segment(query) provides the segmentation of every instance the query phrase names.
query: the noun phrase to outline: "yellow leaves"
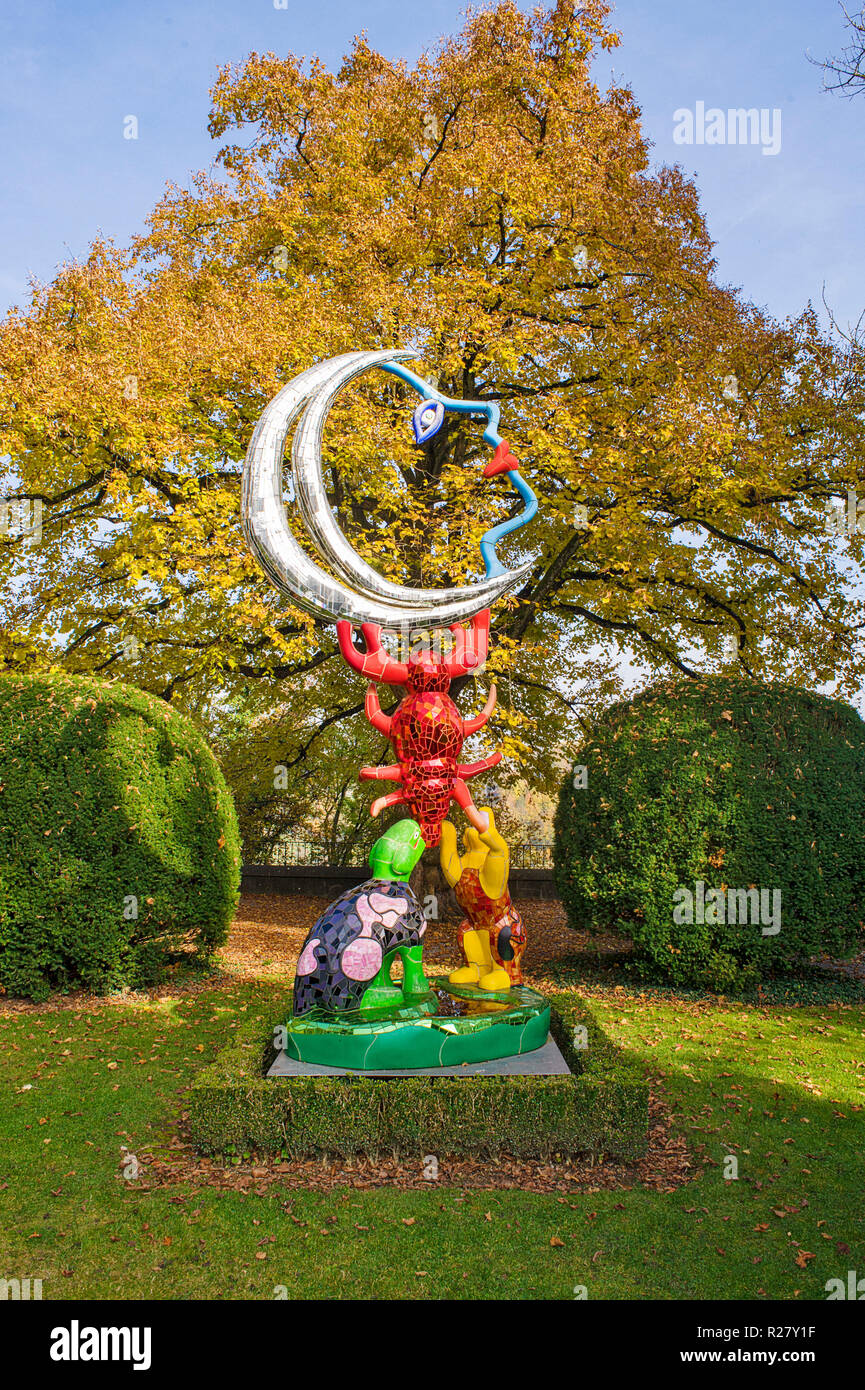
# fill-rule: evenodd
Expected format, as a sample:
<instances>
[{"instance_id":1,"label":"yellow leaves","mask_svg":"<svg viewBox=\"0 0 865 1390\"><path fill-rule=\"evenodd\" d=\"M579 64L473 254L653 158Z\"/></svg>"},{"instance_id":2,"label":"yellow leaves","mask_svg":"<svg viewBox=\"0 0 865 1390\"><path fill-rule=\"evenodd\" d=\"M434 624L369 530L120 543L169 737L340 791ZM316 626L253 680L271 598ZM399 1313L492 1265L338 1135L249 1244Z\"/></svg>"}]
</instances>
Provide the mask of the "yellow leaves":
<instances>
[{"instance_id":1,"label":"yellow leaves","mask_svg":"<svg viewBox=\"0 0 865 1390\"><path fill-rule=\"evenodd\" d=\"M557 570L536 606L545 644L523 632L520 670L542 671L561 636L586 651L598 633L577 612L638 624L665 649L704 641L719 609L747 583L754 627L774 633L779 668L824 649L819 621L804 617L810 587L822 603L832 582L818 556L803 585L790 581L805 536L791 527L804 474L818 493L859 444L852 416L840 422L832 384L837 363L813 320L781 329L716 285L696 190L676 171L651 172L634 104L620 94L603 95L589 82L589 61L616 46L602 6L589 0L572 22L558 5L529 15L509 3L472 16L462 31L410 67L380 56L360 38L337 73L290 55L258 54L219 73L212 95L211 134L225 143L219 181L203 175L166 195L151 215L149 234L127 251L96 242L82 265L70 265L0 332L0 426L26 480L53 494L81 486L59 532L49 515L40 614L14 614L0 648L51 651L59 627L74 635L76 659L103 666L118 645L117 626L144 596L153 606L134 629L149 642L135 677L162 690L175 676L193 700L215 678L239 688L253 635L257 671L305 657L321 640L306 616L289 613L254 569L238 529L240 463L254 420L285 379L312 362L362 344L411 344L453 395L492 398L542 506L527 541ZM359 553L389 578L432 586L463 582L477 563L477 541L512 505L508 487L479 481L479 430L454 431L445 450L420 461L407 430L410 402L393 387L368 382L339 401L326 432L328 478L340 519ZM720 540L702 554L674 547L667 524L680 515L785 547L789 639L776 633L778 575L772 563ZM574 547L573 500L587 503L593 522ZM516 650L498 640L490 670L513 670ZM838 463L820 463L825 428L839 437ZM801 385L794 399L786 389L785 362L794 362ZM740 400L724 399L723 382L735 372ZM516 609L502 603L496 621L503 630ZM823 521L812 501L810 527Z\"/></svg>"}]
</instances>

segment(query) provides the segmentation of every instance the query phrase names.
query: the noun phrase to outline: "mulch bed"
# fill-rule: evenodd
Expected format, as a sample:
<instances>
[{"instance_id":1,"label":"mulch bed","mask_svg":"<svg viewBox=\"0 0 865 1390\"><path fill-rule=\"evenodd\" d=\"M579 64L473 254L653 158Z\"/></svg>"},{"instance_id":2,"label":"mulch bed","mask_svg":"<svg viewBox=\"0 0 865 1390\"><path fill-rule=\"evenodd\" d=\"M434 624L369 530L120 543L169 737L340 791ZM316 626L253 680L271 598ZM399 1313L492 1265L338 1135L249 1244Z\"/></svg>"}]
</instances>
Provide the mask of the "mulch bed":
<instances>
[{"instance_id":1,"label":"mulch bed","mask_svg":"<svg viewBox=\"0 0 865 1390\"><path fill-rule=\"evenodd\" d=\"M696 1177L683 1136L671 1135L672 1117L657 1091L650 1096L650 1131L647 1152L638 1164L626 1164L610 1159L543 1160L439 1158L438 1185L473 1190L521 1189L541 1193L591 1192L639 1185L667 1192ZM144 1167L144 1186L165 1187L186 1181L264 1196L272 1185L325 1191L334 1188L366 1189L382 1186L422 1190L436 1184L423 1176L422 1165L387 1159L376 1162L367 1159L276 1162L263 1157L246 1164L223 1166L182 1149L182 1141L174 1141L178 1147L168 1157L138 1156ZM244 894L227 943L219 953L223 967L241 978L265 974L291 979L307 932L328 905L328 898L310 895ZM559 901L527 900L519 903L529 941L523 961L527 983L543 986L549 964L578 952L620 952L627 946L618 936L596 937L570 929ZM431 922L425 935L424 962L428 974L445 973L463 962L457 941L459 918Z\"/></svg>"},{"instance_id":2,"label":"mulch bed","mask_svg":"<svg viewBox=\"0 0 865 1390\"><path fill-rule=\"evenodd\" d=\"M295 966L307 932L328 905L328 899L320 896L267 894L244 894L227 943L218 954L221 962L231 973L246 977L267 974L293 979ZM570 929L559 901L525 900L518 903L529 939L522 965L529 981L542 983L548 963L579 952L623 951L627 943L614 936L594 936ZM458 919L431 921L424 938L424 961L428 974L445 973L463 963L457 942Z\"/></svg>"}]
</instances>

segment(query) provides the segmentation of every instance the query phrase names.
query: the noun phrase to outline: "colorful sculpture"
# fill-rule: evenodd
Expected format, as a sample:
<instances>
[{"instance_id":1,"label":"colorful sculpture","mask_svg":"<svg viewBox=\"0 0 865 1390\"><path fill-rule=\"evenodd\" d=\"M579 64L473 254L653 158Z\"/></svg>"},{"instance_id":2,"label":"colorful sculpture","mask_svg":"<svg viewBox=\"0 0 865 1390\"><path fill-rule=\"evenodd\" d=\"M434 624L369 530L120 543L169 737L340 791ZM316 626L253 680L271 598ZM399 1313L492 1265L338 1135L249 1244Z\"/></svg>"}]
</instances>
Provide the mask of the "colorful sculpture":
<instances>
[{"instance_id":1,"label":"colorful sculpture","mask_svg":"<svg viewBox=\"0 0 865 1390\"><path fill-rule=\"evenodd\" d=\"M447 814L451 799L456 800L472 823L481 831L486 825L475 807L465 780L495 766L501 759L500 751L468 766L458 763L464 739L484 726L496 704L496 688L493 684L481 715L464 720L448 693L451 681L483 664L487 655L490 614L488 608L474 618L470 635L461 625L451 625L454 642L453 654L447 659L437 660L424 649L411 654L407 663L392 660L381 647L381 627L367 623L361 627L367 650L361 654L353 645L350 624L344 620L336 624L341 651L350 666L371 678L364 707L370 723L392 741L398 764L360 769L360 779L391 780L401 784L401 790L376 799L370 813L376 817L386 806L405 803L418 822L427 847L439 844L441 822ZM405 686L409 692L390 717L381 710L375 682Z\"/></svg>"},{"instance_id":2,"label":"colorful sculpture","mask_svg":"<svg viewBox=\"0 0 865 1390\"><path fill-rule=\"evenodd\" d=\"M486 827L480 831L470 824L462 836L466 852L461 858L458 853L456 828L448 820L442 825L440 860L442 870L465 916L459 928L458 938L466 964L449 975L450 982L458 985L473 984L486 991L501 991L522 983L521 960L526 944L526 936L521 916L512 903L508 888L509 852L506 842L496 829L493 811L485 806L481 813Z\"/></svg>"},{"instance_id":3,"label":"colorful sculpture","mask_svg":"<svg viewBox=\"0 0 865 1390\"><path fill-rule=\"evenodd\" d=\"M408 880L425 847L417 822L407 819L396 823L376 842L369 856L373 877L342 894L315 923L306 938L297 964L293 1011L298 1016L315 1007L337 1012L400 1005L415 996L426 996L430 992L422 966L422 937L427 924ZM402 986L393 983L389 975L396 955L402 960L404 975Z\"/></svg>"},{"instance_id":4,"label":"colorful sculpture","mask_svg":"<svg viewBox=\"0 0 865 1390\"><path fill-rule=\"evenodd\" d=\"M537 499L519 472L519 462L498 431L499 409L495 402L451 400L402 365L409 351L350 352L304 371L281 390L260 417L247 452L242 491L243 527L251 548L273 583L315 618L336 622L340 650L349 665L369 678L365 707L369 721L393 742L396 764L361 769L362 779L397 781L399 789L376 799L370 810L375 817L388 805L406 804L414 818L400 821L375 843L370 859L373 876L332 903L307 936L297 966L293 1024L288 1025L286 1051L298 1061L363 1070L377 1066L434 1067L493 1059L540 1047L546 1039L550 1012L543 998L521 985L520 958L525 946L525 930L507 891L508 851L490 812L476 809L466 781L498 764L500 752L466 765L459 761L464 739L484 727L496 704L494 685L481 714L463 720L449 693L451 681L480 669L487 657L491 603L527 578L534 560L508 571L496 555L498 541L528 523L537 512ZM342 387L372 367L398 376L422 397L412 419L419 446L434 438L449 412L485 417L483 439L495 452L482 471L489 479L504 473L524 504L522 511L486 531L479 546L486 577L476 583L441 591L414 588L390 582L356 554L338 525L327 495L321 457L323 431L330 408ZM426 980L421 960L425 918L407 880L425 847L441 844L441 863L466 915L459 936L467 964L447 979ZM391 658L382 646L382 629L405 634L450 628L453 650L437 657L422 645L403 662ZM291 452L294 501L310 538L332 572L316 565L292 533L283 502L283 450L297 418ZM453 799L469 819L462 860L456 852L456 830L445 818ZM376 683L404 686L407 692L390 717L381 710ZM397 955L403 963L403 984L393 983L390 970ZM364 649L354 646L353 627L360 625Z\"/></svg>"}]
</instances>

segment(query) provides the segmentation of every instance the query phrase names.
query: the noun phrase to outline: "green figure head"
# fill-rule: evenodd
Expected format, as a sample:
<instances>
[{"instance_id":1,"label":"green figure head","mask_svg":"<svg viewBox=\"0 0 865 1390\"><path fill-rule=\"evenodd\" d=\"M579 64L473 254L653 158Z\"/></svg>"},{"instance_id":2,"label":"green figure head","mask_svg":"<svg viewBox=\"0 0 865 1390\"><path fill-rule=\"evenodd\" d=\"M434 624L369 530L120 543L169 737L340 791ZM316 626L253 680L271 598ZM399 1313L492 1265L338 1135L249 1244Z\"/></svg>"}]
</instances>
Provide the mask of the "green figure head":
<instances>
[{"instance_id":1,"label":"green figure head","mask_svg":"<svg viewBox=\"0 0 865 1390\"><path fill-rule=\"evenodd\" d=\"M375 842L370 853L369 862L374 877L407 882L415 866L426 848L418 822L412 819L403 819L393 825Z\"/></svg>"}]
</instances>

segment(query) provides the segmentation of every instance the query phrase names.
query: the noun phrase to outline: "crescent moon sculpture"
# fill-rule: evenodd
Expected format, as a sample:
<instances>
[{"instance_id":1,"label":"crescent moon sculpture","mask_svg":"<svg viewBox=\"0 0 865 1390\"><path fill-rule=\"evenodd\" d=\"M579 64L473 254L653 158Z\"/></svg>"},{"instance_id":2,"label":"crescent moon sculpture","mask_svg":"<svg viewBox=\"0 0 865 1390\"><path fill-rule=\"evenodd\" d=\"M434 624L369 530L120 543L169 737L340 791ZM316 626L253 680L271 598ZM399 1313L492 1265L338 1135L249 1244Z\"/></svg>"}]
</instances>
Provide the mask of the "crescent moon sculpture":
<instances>
[{"instance_id":1,"label":"crescent moon sculpture","mask_svg":"<svg viewBox=\"0 0 865 1390\"><path fill-rule=\"evenodd\" d=\"M517 471L517 463L497 432L499 410L495 403L451 401L398 363L415 355L405 350L347 352L304 371L287 384L264 410L255 428L246 454L241 501L243 530L254 554L274 584L306 611L329 622L344 618L354 625L372 623L388 629L448 626L472 618L528 576L532 560L513 570L505 569L494 552L498 538L530 520L537 508L537 500ZM330 408L343 386L374 366L398 376L426 398L416 414L432 406L437 419L424 426L427 439L439 429L446 409L486 416L485 441L497 447L496 459L485 470L486 475L506 469L513 484L527 504L523 514L488 531L480 546L487 576L476 584L442 590L412 588L389 582L356 554L333 516L324 486L321 458L323 430ZM304 409L292 447L293 491L303 523L319 554L333 567L335 577L319 567L307 556L290 529L282 497L283 453L289 430Z\"/></svg>"}]
</instances>

